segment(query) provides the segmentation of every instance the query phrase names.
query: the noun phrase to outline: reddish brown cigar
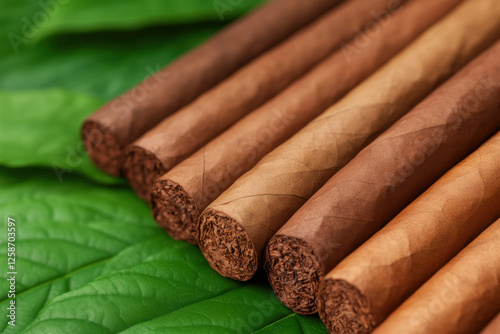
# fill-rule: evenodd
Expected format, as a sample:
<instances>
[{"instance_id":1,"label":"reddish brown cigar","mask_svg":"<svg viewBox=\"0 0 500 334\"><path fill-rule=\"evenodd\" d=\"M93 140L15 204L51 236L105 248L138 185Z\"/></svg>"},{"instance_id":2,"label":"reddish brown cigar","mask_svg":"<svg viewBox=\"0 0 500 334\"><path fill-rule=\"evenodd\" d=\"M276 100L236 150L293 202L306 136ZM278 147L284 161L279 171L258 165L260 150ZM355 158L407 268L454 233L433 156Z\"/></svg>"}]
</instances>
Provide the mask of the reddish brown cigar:
<instances>
[{"instance_id":1,"label":"reddish brown cigar","mask_svg":"<svg viewBox=\"0 0 500 334\"><path fill-rule=\"evenodd\" d=\"M479 332L500 310L500 219L486 230L439 271L407 300L372 333L377 334L474 334ZM498 330L492 333L499 334Z\"/></svg>"},{"instance_id":2,"label":"reddish brown cigar","mask_svg":"<svg viewBox=\"0 0 500 334\"><path fill-rule=\"evenodd\" d=\"M309 313L316 311L316 299L319 280L341 260L371 236L443 174L471 152L500 128L500 41L472 62L369 145L325 184L276 234L269 243L266 254L266 267L270 282L281 301L286 305L298 312ZM489 3L498 10L496 15L500 15L500 3L493 0L469 0L471 4ZM473 15L480 15L480 11L476 10Z\"/></svg>"},{"instance_id":3,"label":"reddish brown cigar","mask_svg":"<svg viewBox=\"0 0 500 334\"><path fill-rule=\"evenodd\" d=\"M311 122L294 136L261 159L255 167L241 177L209 206L200 217L199 243L210 263L222 275L241 280L250 279L259 267L266 244L273 235L312 194L378 134L417 104L438 85L490 44L500 34L500 22L492 19L491 24L484 24L484 15L494 18L498 13L485 8L477 15L472 14L485 5L470 0L466 6L460 6L448 16L432 27L370 78L359 85L344 98ZM240 240L233 242L229 248L226 240Z\"/></svg>"},{"instance_id":4,"label":"reddish brown cigar","mask_svg":"<svg viewBox=\"0 0 500 334\"><path fill-rule=\"evenodd\" d=\"M123 160L122 149L166 117L195 99L198 95L214 86L250 60L281 41L294 32L307 24L336 4L339 0L274 0L247 16L232 24L199 47L187 54L128 92L107 104L89 117L84 124L82 130L83 141L91 158L98 167L110 174L116 176L120 175Z\"/></svg>"},{"instance_id":5,"label":"reddish brown cigar","mask_svg":"<svg viewBox=\"0 0 500 334\"><path fill-rule=\"evenodd\" d=\"M425 192L407 207L386 226L336 266L321 282L318 301L318 311L330 332L369 333L378 325L409 296L500 216L500 131L459 164L450 170Z\"/></svg>"},{"instance_id":6,"label":"reddish brown cigar","mask_svg":"<svg viewBox=\"0 0 500 334\"><path fill-rule=\"evenodd\" d=\"M406 6L386 22L380 22L377 32L363 48L347 57L343 50L356 49L357 42L353 41L334 54L275 98L243 119L227 131L212 141L199 151L158 179L153 196L153 216L174 238L196 243L198 217L205 208L239 177L248 170L262 157L314 118L401 50L459 1L455 0L440 2L425 0L415 2Z\"/></svg>"},{"instance_id":7,"label":"reddish brown cigar","mask_svg":"<svg viewBox=\"0 0 500 334\"><path fill-rule=\"evenodd\" d=\"M335 8L275 48L256 59L223 82L171 117L166 119L131 145L126 151L125 173L131 185L140 197L148 200L155 180L248 113L267 101L293 81L297 79L338 48L340 43L350 40L356 33L356 27L374 19L372 10L386 10L387 0L350 0Z\"/></svg>"},{"instance_id":8,"label":"reddish brown cigar","mask_svg":"<svg viewBox=\"0 0 500 334\"><path fill-rule=\"evenodd\" d=\"M480 334L496 334L500 333L500 312L481 332Z\"/></svg>"}]
</instances>

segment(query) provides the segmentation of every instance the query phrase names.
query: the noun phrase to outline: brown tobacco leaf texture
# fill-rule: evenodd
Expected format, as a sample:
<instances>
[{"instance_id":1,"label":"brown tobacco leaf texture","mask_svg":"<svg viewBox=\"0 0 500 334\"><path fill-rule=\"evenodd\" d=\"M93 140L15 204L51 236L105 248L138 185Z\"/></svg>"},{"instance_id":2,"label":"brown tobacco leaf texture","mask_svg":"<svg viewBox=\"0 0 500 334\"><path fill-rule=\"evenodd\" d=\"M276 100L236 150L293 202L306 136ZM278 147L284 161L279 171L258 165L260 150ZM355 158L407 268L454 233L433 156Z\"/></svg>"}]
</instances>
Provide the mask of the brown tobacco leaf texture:
<instances>
[{"instance_id":1,"label":"brown tobacco leaf texture","mask_svg":"<svg viewBox=\"0 0 500 334\"><path fill-rule=\"evenodd\" d=\"M423 332L434 334L477 333L500 311L500 288L498 284L500 277L500 245L498 241L500 237L500 220L497 220L433 276L410 297L377 328L374 333L388 334L405 332L410 334Z\"/></svg>"}]
</instances>

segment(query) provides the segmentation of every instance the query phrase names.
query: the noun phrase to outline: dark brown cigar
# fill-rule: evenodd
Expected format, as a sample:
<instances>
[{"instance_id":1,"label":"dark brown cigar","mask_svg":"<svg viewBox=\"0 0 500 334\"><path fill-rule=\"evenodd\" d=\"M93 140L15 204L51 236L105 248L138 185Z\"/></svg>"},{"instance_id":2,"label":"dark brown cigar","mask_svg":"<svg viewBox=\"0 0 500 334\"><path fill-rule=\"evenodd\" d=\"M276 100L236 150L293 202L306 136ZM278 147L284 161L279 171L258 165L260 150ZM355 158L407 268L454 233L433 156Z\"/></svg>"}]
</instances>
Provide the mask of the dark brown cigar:
<instances>
[{"instance_id":1,"label":"dark brown cigar","mask_svg":"<svg viewBox=\"0 0 500 334\"><path fill-rule=\"evenodd\" d=\"M261 53L285 39L291 34L309 23L336 4L339 0L274 0L254 12L230 25L205 43L176 61L142 83L106 105L90 116L83 125L82 132L83 141L91 158L98 167L110 174L116 176L120 175L123 161L122 149L166 117L192 101L202 93L223 80L240 67Z\"/></svg>"},{"instance_id":2,"label":"dark brown cigar","mask_svg":"<svg viewBox=\"0 0 500 334\"><path fill-rule=\"evenodd\" d=\"M256 59L223 82L174 115L166 119L131 145L126 150L125 173L131 185L140 197L148 200L155 180L198 149L221 133L238 120L271 98L289 84L303 75L315 65L337 49L340 43L350 40L356 33L355 27L373 19L372 9L386 10L387 0L349 0L326 14L310 25L294 35L284 42Z\"/></svg>"}]
</instances>

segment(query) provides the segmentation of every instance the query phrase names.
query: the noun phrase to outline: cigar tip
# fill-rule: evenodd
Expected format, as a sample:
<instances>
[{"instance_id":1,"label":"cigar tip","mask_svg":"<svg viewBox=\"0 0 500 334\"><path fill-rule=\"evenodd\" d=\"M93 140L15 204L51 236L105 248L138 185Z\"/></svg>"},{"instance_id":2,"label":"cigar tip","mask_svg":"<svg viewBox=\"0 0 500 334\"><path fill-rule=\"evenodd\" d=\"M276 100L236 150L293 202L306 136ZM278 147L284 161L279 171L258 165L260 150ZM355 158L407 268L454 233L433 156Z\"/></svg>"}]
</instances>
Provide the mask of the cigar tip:
<instances>
[{"instance_id":1,"label":"cigar tip","mask_svg":"<svg viewBox=\"0 0 500 334\"><path fill-rule=\"evenodd\" d=\"M195 203L189 194L178 184L168 179L160 178L155 182L151 196L151 206L153 216L160 226L166 230L172 238L179 240L183 240L193 244L197 244L197 227L199 212Z\"/></svg>"},{"instance_id":2,"label":"cigar tip","mask_svg":"<svg viewBox=\"0 0 500 334\"><path fill-rule=\"evenodd\" d=\"M270 241L267 248L265 259L265 267L269 281L275 293L282 303L297 313L306 315L316 313L316 299L319 282L324 273L323 267L315 255L311 247L303 240L297 238L276 234Z\"/></svg>"},{"instance_id":3,"label":"cigar tip","mask_svg":"<svg viewBox=\"0 0 500 334\"><path fill-rule=\"evenodd\" d=\"M91 120L86 120L83 124L81 132L83 142L86 150L90 158L96 166L105 172L113 176L118 177L121 175L121 170L123 159L122 150L116 138L111 131L99 122Z\"/></svg>"},{"instance_id":4,"label":"cigar tip","mask_svg":"<svg viewBox=\"0 0 500 334\"><path fill-rule=\"evenodd\" d=\"M130 145L125 148L124 153L125 159L123 165L123 171L132 188L137 194L140 197L149 203L151 199L151 192L156 179L166 173L166 169L160 160L152 153L138 146Z\"/></svg>"},{"instance_id":5,"label":"cigar tip","mask_svg":"<svg viewBox=\"0 0 500 334\"><path fill-rule=\"evenodd\" d=\"M236 280L245 281L253 277L257 269L258 263L257 254L255 247L248 234L235 220L224 213L220 211L209 208L202 213L199 222L198 243L204 255L212 268L222 275Z\"/></svg>"},{"instance_id":6,"label":"cigar tip","mask_svg":"<svg viewBox=\"0 0 500 334\"><path fill-rule=\"evenodd\" d=\"M321 282L318 300L318 309L319 315L330 333L353 333L358 334L371 333L375 327L375 321L369 304L365 296L353 285L343 280L337 279L325 279Z\"/></svg>"}]
</instances>

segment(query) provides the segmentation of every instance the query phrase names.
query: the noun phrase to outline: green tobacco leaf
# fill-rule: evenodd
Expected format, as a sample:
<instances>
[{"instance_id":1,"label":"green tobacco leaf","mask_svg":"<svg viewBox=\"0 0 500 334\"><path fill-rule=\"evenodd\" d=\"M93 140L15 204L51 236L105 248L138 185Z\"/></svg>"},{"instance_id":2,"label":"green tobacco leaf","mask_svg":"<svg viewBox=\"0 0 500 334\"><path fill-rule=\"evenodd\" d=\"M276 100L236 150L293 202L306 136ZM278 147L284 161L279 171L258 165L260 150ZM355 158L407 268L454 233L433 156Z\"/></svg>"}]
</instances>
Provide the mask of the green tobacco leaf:
<instances>
[{"instance_id":1,"label":"green tobacco leaf","mask_svg":"<svg viewBox=\"0 0 500 334\"><path fill-rule=\"evenodd\" d=\"M41 38L55 33L71 31L87 31L108 29L126 29L142 27L150 25L187 23L207 21L222 21L232 19L244 13L263 2L263 0L217 0L213 1L201 0L151 0L133 1L111 0L65 0L66 4L55 6L46 12L50 18L46 24L40 26L37 37Z\"/></svg>"},{"instance_id":2,"label":"green tobacco leaf","mask_svg":"<svg viewBox=\"0 0 500 334\"><path fill-rule=\"evenodd\" d=\"M22 167L36 165L51 167L53 171L51 178L55 180L63 181L68 174L74 171L84 174L97 181L108 183L123 182L105 174L94 167L83 148L79 136L79 129L84 118L100 106L102 102L86 95L71 93L59 90L46 90L44 91L0 92L0 146L2 150L0 157L0 164L12 167Z\"/></svg>"},{"instance_id":3,"label":"green tobacco leaf","mask_svg":"<svg viewBox=\"0 0 500 334\"><path fill-rule=\"evenodd\" d=\"M122 269L141 263L145 259L161 251L166 247L170 247L172 243L176 243L164 233L159 233L157 236L136 244L125 249L107 262L101 273L102 275L110 273L114 271Z\"/></svg>"},{"instance_id":4,"label":"green tobacco leaf","mask_svg":"<svg viewBox=\"0 0 500 334\"><path fill-rule=\"evenodd\" d=\"M189 305L185 307L152 320L134 326L123 332L124 334L143 333L191 333L195 332L202 333L250 333L269 324L279 320L290 314L289 310L281 304L268 287L264 285L249 284L212 298Z\"/></svg>"},{"instance_id":5,"label":"green tobacco leaf","mask_svg":"<svg viewBox=\"0 0 500 334\"><path fill-rule=\"evenodd\" d=\"M16 220L16 269L18 273L16 280L16 289L17 321L16 327L7 326L7 318L3 315L0 319L0 331L6 328L10 332L17 332L29 323L49 299L76 288L100 275L109 259L128 247L162 233L151 217L149 208L128 189L123 187L100 187L79 177L69 176L61 183L51 177L48 172L38 172L38 176L31 176L28 170L22 169L13 171L2 168L0 172L0 211L1 215L0 229L7 232L7 216ZM9 287L3 270L0 285L0 295L6 297ZM0 242L0 249L7 250L7 241L5 237ZM0 256L1 263L7 263L7 254L3 250ZM0 308L5 311L8 301L4 298L0 303Z\"/></svg>"},{"instance_id":6,"label":"green tobacco leaf","mask_svg":"<svg viewBox=\"0 0 500 334\"><path fill-rule=\"evenodd\" d=\"M245 333L261 329L269 333L281 333L282 328L290 329L289 333L325 333L318 317L308 318L293 315L296 323L288 324L291 312L278 301L266 281L262 279L247 283L238 282L222 277L210 268L197 247L169 238L152 220L148 207L124 187L102 187L71 175L61 184L48 175L48 170L32 177L33 169L10 170L0 167L0 209L2 217L13 217L16 221L16 268L18 272L16 284L17 327L7 326L7 317L0 318L0 329L7 333L17 333L25 328L25 333L113 333L125 330L132 332L161 331L172 333ZM6 297L8 285L4 278L0 283L0 293ZM4 299L0 304L1 309L7 309L9 300ZM0 228L6 230L7 219L1 219ZM0 260L6 263L6 254L2 253ZM0 241L0 248L6 249L5 241Z\"/></svg>"},{"instance_id":7,"label":"green tobacco leaf","mask_svg":"<svg viewBox=\"0 0 500 334\"><path fill-rule=\"evenodd\" d=\"M255 332L255 334L266 334L289 333L316 334L324 334L328 332L324 324L319 320L317 316L304 316L293 313L284 318L269 325Z\"/></svg>"},{"instance_id":8,"label":"green tobacco leaf","mask_svg":"<svg viewBox=\"0 0 500 334\"><path fill-rule=\"evenodd\" d=\"M9 55L17 53L23 45L29 43L28 39L24 37L28 31L23 27L28 16L36 12L39 7L36 1L18 0L0 0L0 37L0 56Z\"/></svg>"},{"instance_id":9,"label":"green tobacco leaf","mask_svg":"<svg viewBox=\"0 0 500 334\"><path fill-rule=\"evenodd\" d=\"M51 298L75 289L99 276L104 267L106 260L102 260L91 265L74 271L50 281L45 284L38 285L16 296L16 327L7 326L8 318L4 317L4 311L0 312L2 319L0 319L0 331L5 334L19 333L30 324L37 314ZM9 305L9 300L4 300L0 302L0 308L5 311Z\"/></svg>"},{"instance_id":10,"label":"green tobacco leaf","mask_svg":"<svg viewBox=\"0 0 500 334\"><path fill-rule=\"evenodd\" d=\"M222 26L218 24L199 24L180 27L161 27L145 29L138 31L59 36L44 41L32 47L24 49L16 55L5 57L0 61L0 90L33 90L51 88L58 88L90 94L104 101L110 100L157 71L187 51L204 41Z\"/></svg>"},{"instance_id":11,"label":"green tobacco leaf","mask_svg":"<svg viewBox=\"0 0 500 334\"><path fill-rule=\"evenodd\" d=\"M24 0L0 0L0 20L2 24L0 28L0 34L2 38L0 42L0 55L11 54L17 54L36 41L54 34L72 32L87 32L101 30L127 30L154 25L167 24L189 23L203 21L222 21L234 18L263 2L262 0L250 0L240 1L218 0L213 1L199 0L153 0L131 1L107 0L42 0L38 1Z\"/></svg>"},{"instance_id":12,"label":"green tobacco leaf","mask_svg":"<svg viewBox=\"0 0 500 334\"><path fill-rule=\"evenodd\" d=\"M88 333L114 333L118 332L133 333L248 333L261 329L268 333L283 333L281 329L286 328L288 333L325 333L326 330L317 317L291 316L291 312L278 301L266 281L246 283L237 282L220 276L210 268L197 248L189 244L173 240L167 237L158 237L128 248L107 263L102 276L76 290L67 293L53 299L42 309L35 320L23 333L57 333L61 332ZM287 323L288 319L295 321L291 325Z\"/></svg>"},{"instance_id":13,"label":"green tobacco leaf","mask_svg":"<svg viewBox=\"0 0 500 334\"><path fill-rule=\"evenodd\" d=\"M222 278L207 265L197 248L189 244L168 240L164 250L147 258L141 263L103 276L89 283L78 289L55 298L40 312L37 318L25 332L30 333L76 332L81 333L111 333L123 330L136 324L200 301L205 300L237 288L243 284L228 279Z\"/></svg>"},{"instance_id":14,"label":"green tobacco leaf","mask_svg":"<svg viewBox=\"0 0 500 334\"><path fill-rule=\"evenodd\" d=\"M178 310L132 327L122 333L126 334L153 333L170 333L174 334L189 333L232 333L236 334L243 333L272 333L276 334L285 333L323 334L327 332L325 327L316 316L305 317L290 312L275 296L271 289L264 282L260 284L249 284L216 297L190 305Z\"/></svg>"}]
</instances>

